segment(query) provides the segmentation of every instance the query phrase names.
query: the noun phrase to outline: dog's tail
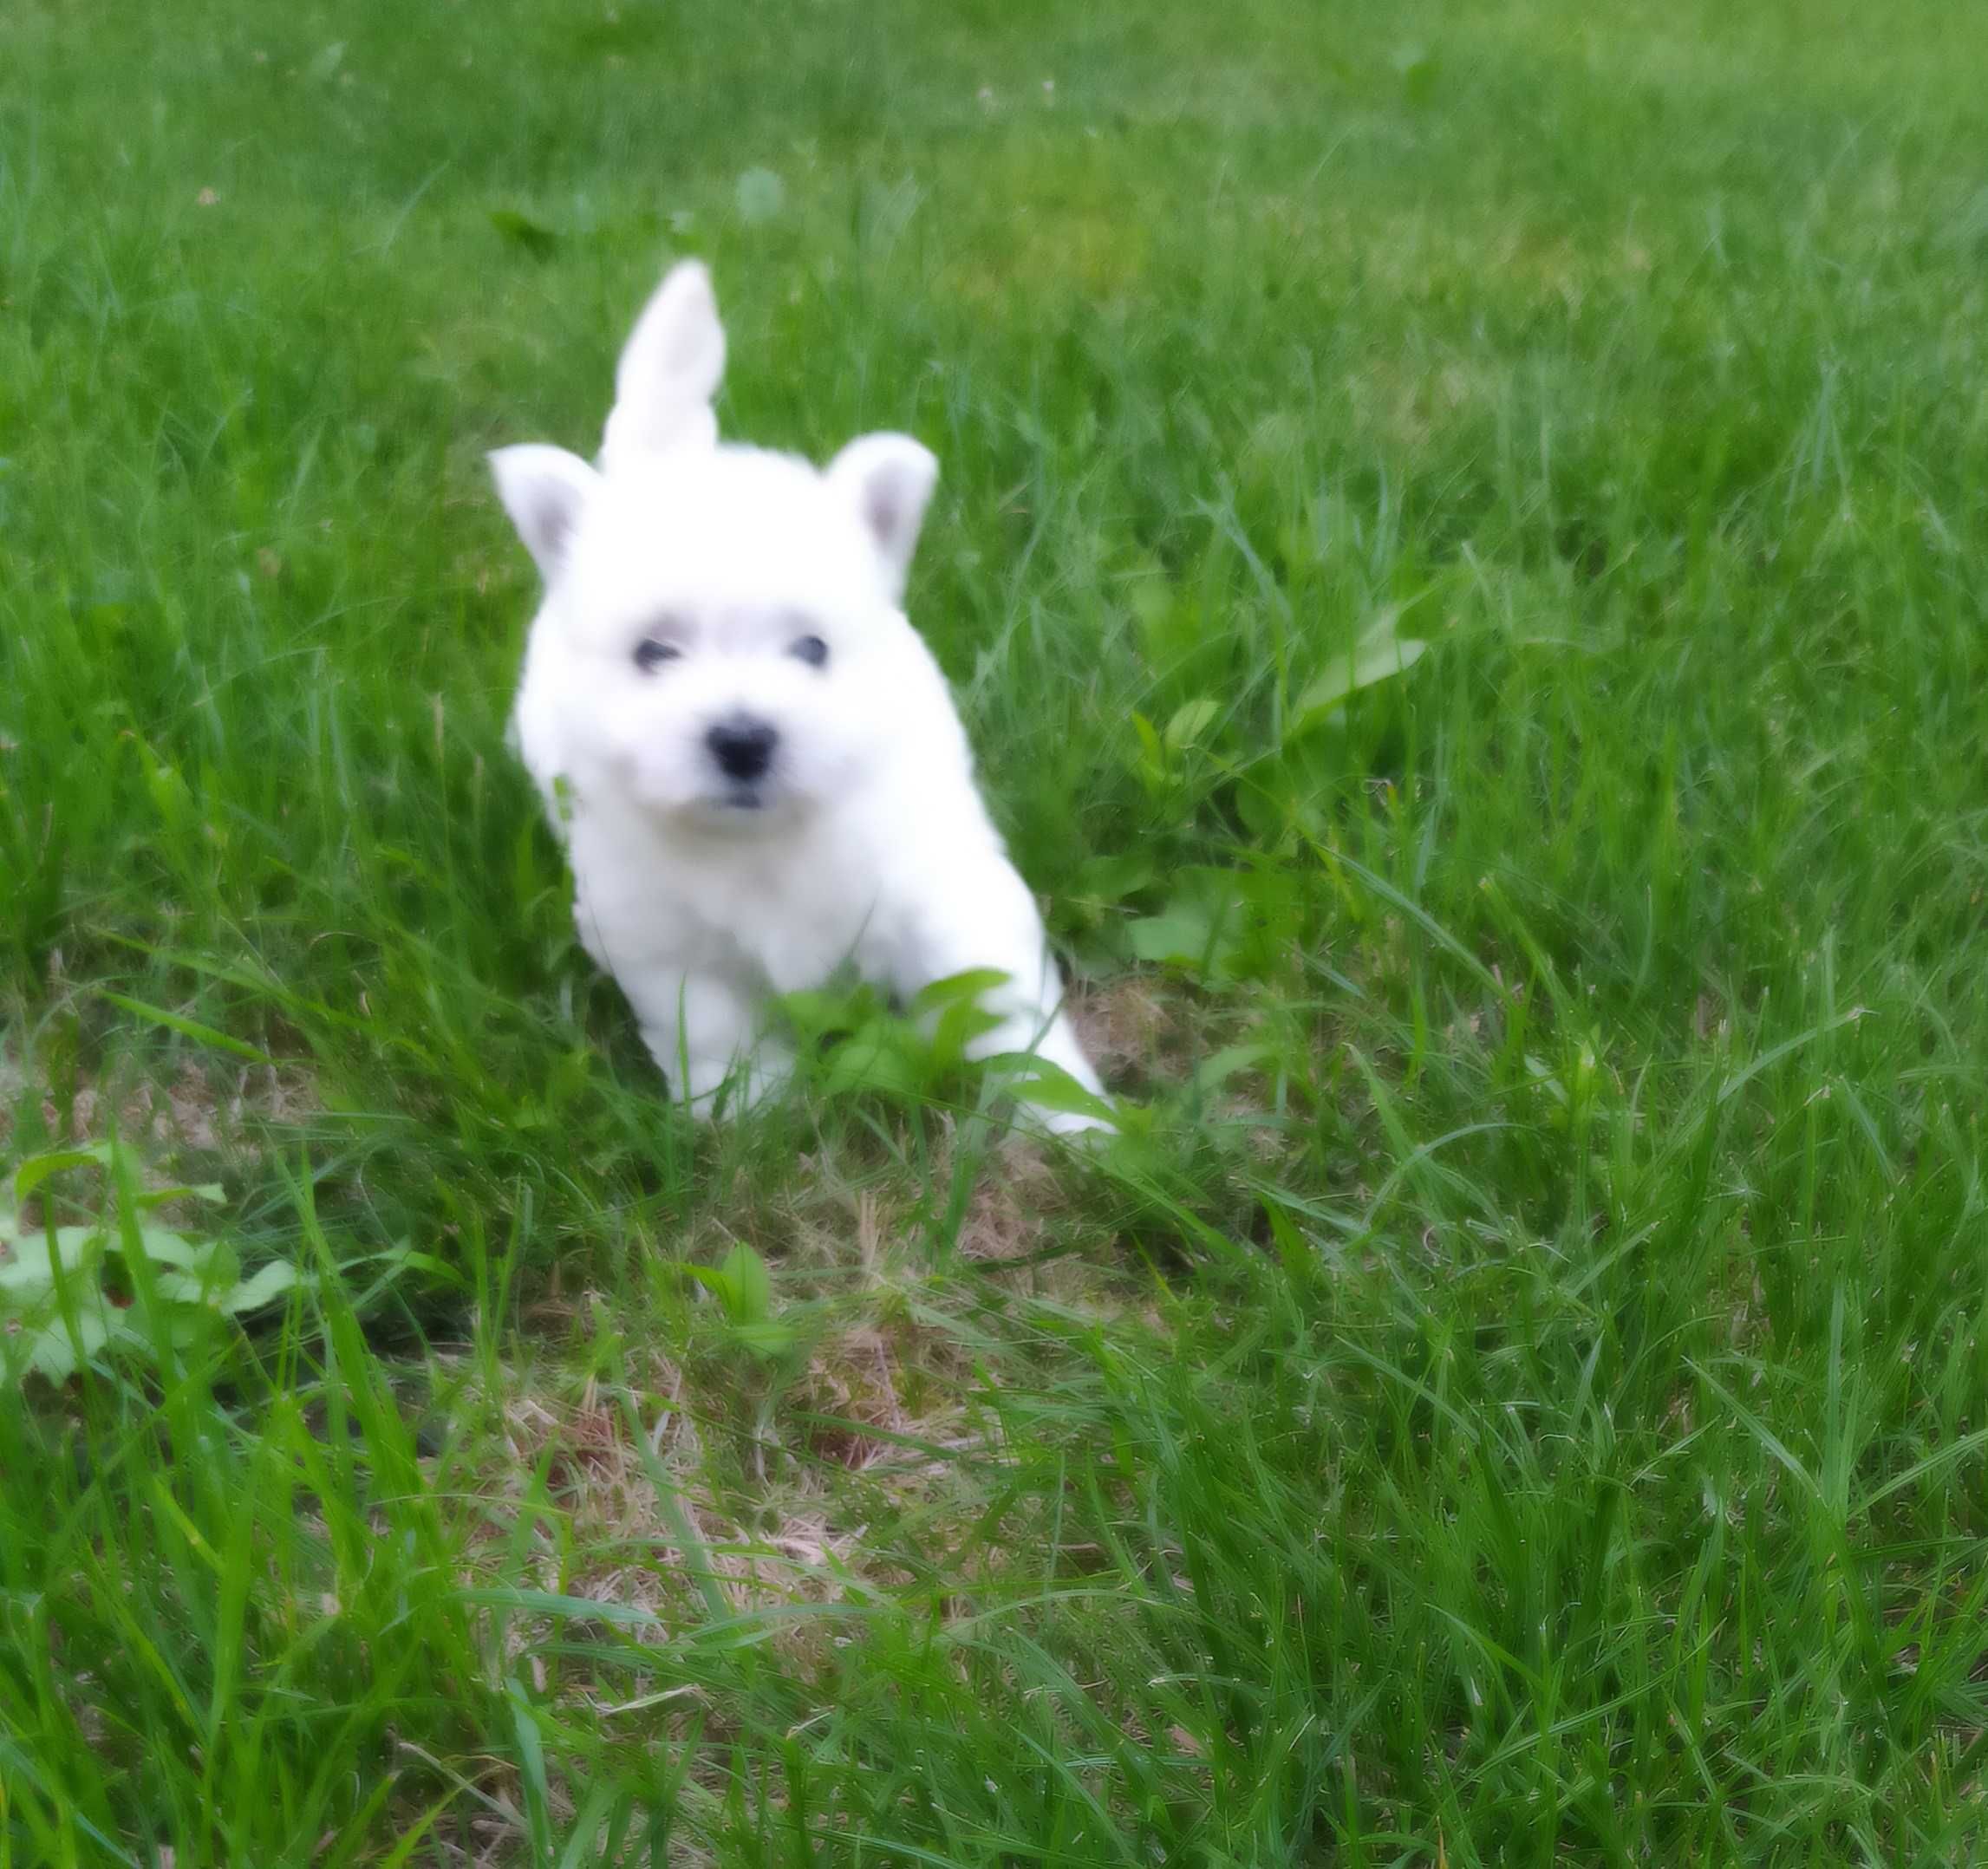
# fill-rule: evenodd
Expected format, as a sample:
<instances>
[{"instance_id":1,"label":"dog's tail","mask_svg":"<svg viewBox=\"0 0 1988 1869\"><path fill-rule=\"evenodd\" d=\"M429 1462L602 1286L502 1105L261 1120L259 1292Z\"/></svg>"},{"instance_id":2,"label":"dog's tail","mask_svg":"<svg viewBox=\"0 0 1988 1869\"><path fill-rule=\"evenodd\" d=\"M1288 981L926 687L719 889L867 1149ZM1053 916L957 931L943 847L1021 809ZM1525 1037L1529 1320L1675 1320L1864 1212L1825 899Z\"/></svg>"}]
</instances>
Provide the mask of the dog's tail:
<instances>
[{"instance_id":1,"label":"dog's tail","mask_svg":"<svg viewBox=\"0 0 1988 1869\"><path fill-rule=\"evenodd\" d=\"M599 461L603 472L686 446L712 447L718 438L714 403L726 361L726 342L709 275L701 262L684 261L671 268L637 320L617 366L615 404L607 420Z\"/></svg>"}]
</instances>

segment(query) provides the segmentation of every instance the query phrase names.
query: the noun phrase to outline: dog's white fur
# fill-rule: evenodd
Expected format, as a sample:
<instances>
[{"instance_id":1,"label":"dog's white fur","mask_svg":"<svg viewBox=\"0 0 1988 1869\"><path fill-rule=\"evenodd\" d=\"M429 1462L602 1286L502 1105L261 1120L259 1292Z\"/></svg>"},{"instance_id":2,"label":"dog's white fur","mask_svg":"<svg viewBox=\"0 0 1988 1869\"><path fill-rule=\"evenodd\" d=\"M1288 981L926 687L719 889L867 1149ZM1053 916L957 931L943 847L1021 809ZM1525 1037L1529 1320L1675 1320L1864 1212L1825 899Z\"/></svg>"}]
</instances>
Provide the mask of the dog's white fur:
<instances>
[{"instance_id":1,"label":"dog's white fur","mask_svg":"<svg viewBox=\"0 0 1988 1869\"><path fill-rule=\"evenodd\" d=\"M738 1105L776 1089L792 1062L766 1029L768 997L821 986L846 965L905 1001L931 982L982 968L1007 977L981 1000L998 1024L968 1045L974 1058L1033 1052L1098 1095L1098 1083L1060 1006L1061 988L1034 901L1007 857L976 789L968 746L943 674L899 603L938 464L910 437L876 433L851 443L824 472L799 458L719 441L714 407L726 345L707 271L690 262L671 270L638 321L624 352L597 467L550 446L506 447L490 457L499 494L544 579L512 720L514 742L569 845L582 942L624 990L657 1063L696 1112L710 1114L729 1080ZM711 732L727 729L777 735L765 773L740 779L721 768ZM1067 1112L1045 1119L1060 1130L1096 1125Z\"/></svg>"}]
</instances>

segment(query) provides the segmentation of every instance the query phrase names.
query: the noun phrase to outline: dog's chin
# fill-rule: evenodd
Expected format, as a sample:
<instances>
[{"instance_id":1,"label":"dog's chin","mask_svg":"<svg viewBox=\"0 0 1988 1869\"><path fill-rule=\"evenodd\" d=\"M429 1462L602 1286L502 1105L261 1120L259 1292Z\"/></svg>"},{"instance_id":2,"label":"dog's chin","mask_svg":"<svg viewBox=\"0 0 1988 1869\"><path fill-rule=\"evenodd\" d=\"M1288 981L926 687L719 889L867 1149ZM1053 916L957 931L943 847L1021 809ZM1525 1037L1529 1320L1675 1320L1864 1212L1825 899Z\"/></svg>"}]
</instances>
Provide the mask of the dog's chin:
<instances>
[{"instance_id":1,"label":"dog's chin","mask_svg":"<svg viewBox=\"0 0 1988 1869\"><path fill-rule=\"evenodd\" d=\"M805 801L784 788L763 784L740 784L724 786L675 805L668 815L679 824L710 835L750 837L789 824L804 813Z\"/></svg>"}]
</instances>

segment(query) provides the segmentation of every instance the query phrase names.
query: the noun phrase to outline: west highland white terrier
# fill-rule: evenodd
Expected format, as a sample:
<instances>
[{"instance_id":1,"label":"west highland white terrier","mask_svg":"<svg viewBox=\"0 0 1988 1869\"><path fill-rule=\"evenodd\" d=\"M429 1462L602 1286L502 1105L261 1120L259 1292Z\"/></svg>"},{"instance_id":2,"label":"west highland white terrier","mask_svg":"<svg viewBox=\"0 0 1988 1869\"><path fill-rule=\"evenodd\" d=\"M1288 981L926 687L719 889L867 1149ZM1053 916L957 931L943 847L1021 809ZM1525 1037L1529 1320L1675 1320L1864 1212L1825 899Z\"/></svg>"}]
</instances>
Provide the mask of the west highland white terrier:
<instances>
[{"instance_id":1,"label":"west highland white terrier","mask_svg":"<svg viewBox=\"0 0 1988 1869\"><path fill-rule=\"evenodd\" d=\"M779 1087L792 1066L791 1049L768 1022L774 996L821 987L848 966L904 1004L932 983L981 969L1002 976L979 1000L991 1024L966 1047L975 1059L1029 1052L1100 1096L1098 1081L1060 1006L1062 990L1034 900L1008 858L977 789L968 742L942 670L900 607L909 565L938 470L934 455L908 435L874 433L847 445L825 471L796 456L720 441L714 407L727 349L707 272L689 262L670 270L637 322L616 369L616 396L596 466L551 446L507 446L489 457L500 498L543 576L544 596L529 635L512 734L570 855L577 930L587 951L622 987L660 1068L694 1112L744 1107ZM1096 1115L1035 1109L1056 1130L1107 1127Z\"/></svg>"}]
</instances>

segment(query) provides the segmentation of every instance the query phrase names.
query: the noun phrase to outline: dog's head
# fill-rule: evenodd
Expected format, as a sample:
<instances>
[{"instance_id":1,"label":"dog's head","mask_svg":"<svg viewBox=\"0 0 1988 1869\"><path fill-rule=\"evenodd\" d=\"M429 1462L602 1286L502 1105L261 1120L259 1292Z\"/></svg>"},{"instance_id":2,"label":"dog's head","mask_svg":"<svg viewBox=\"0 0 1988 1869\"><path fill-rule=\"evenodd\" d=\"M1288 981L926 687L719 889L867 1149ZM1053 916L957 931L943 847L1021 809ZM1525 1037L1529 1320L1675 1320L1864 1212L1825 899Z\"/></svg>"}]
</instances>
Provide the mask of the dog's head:
<instances>
[{"instance_id":1,"label":"dog's head","mask_svg":"<svg viewBox=\"0 0 1988 1869\"><path fill-rule=\"evenodd\" d=\"M674 269L642 314L624 351L598 466L550 446L511 446L490 457L500 496L545 581L544 626L559 637L545 679L557 680L561 768L667 817L726 830L790 818L857 788L907 730L906 710L929 711L919 687L922 652L899 609L906 572L937 470L933 455L909 436L877 433L850 444L825 471L796 457L719 443L712 404L725 364L725 340L705 269L689 262Z\"/></svg>"}]
</instances>

